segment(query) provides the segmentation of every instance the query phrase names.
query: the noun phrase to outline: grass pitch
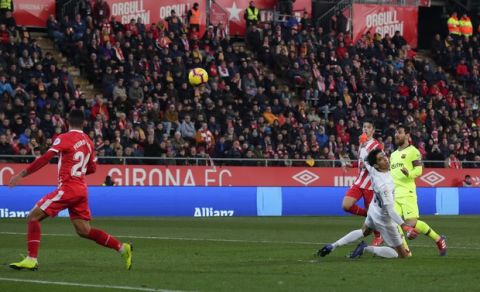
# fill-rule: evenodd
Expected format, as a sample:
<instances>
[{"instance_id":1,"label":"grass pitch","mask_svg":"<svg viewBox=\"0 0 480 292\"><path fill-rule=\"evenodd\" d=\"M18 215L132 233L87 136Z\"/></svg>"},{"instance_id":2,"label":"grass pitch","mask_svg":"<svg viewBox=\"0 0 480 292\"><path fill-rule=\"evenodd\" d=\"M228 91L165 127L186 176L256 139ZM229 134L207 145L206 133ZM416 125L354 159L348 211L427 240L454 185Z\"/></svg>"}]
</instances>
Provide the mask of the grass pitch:
<instances>
[{"instance_id":1,"label":"grass pitch","mask_svg":"<svg viewBox=\"0 0 480 292\"><path fill-rule=\"evenodd\" d=\"M479 291L480 251L479 217L455 216L451 217L425 217L424 220L440 233L447 235L448 253L447 257L439 257L434 242L424 236L410 242L414 257L403 260L387 260L365 255L356 261L344 258L353 249L355 245L339 248L326 258L318 259L312 255L325 243L331 242L353 229L359 228L363 221L360 217L350 217L202 218L98 218L91 224L116 236L121 240L134 243L134 265L132 271L126 271L119 255L90 241L76 237L68 219L47 219L42 225L42 236L38 271L16 271L9 268L8 263L19 260L20 254L25 253L25 220L0 219L0 291L163 291L170 290L193 291L415 291Z\"/></svg>"}]
</instances>

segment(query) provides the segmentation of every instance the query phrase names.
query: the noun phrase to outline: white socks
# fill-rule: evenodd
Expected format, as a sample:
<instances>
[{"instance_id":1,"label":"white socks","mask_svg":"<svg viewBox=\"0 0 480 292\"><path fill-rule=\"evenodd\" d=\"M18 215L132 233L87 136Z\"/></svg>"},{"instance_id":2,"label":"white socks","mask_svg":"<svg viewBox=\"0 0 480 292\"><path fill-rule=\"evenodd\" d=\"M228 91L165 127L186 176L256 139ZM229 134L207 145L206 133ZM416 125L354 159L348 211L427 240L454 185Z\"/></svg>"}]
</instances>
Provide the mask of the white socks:
<instances>
[{"instance_id":1,"label":"white socks","mask_svg":"<svg viewBox=\"0 0 480 292\"><path fill-rule=\"evenodd\" d=\"M363 231L360 229L352 231L351 232L347 234L343 237L338 240L334 243L333 244L334 248L335 248L349 244L354 242L363 237Z\"/></svg>"},{"instance_id":2,"label":"white socks","mask_svg":"<svg viewBox=\"0 0 480 292\"><path fill-rule=\"evenodd\" d=\"M393 248L389 247L384 247L386 246L381 247L375 246L369 246L365 248L365 251L376 255L380 257L387 258L396 258L398 257L398 253Z\"/></svg>"}]
</instances>

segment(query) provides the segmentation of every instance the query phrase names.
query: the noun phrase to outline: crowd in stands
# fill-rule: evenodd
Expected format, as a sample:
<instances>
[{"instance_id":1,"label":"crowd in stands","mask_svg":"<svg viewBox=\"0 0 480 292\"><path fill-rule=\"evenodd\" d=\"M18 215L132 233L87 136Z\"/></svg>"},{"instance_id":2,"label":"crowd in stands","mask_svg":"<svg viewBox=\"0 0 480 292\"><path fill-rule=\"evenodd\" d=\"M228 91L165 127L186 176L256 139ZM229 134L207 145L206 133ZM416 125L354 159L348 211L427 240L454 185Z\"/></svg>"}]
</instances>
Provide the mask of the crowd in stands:
<instances>
[{"instance_id":1,"label":"crowd in stands","mask_svg":"<svg viewBox=\"0 0 480 292\"><path fill-rule=\"evenodd\" d=\"M52 15L48 21L48 33L58 47L102 93L94 97L86 96L74 82L66 67L59 67L51 54L43 52L25 30L17 29L12 17L0 21L0 154L32 154L37 156L47 150L58 135L67 130L66 116L71 108L82 108L89 119L84 128L94 142L101 163L121 163L125 157L131 157L128 163L167 163L160 160L146 160L141 157L186 158L176 164L194 164L197 158L270 158L279 160L277 165L299 165L332 166L331 160L341 160L341 165L352 165L358 154L358 139L362 131L362 120L374 119L377 130L376 136L388 153L394 150L395 125L402 123L411 127L413 144L419 148L424 159L443 161L426 166L461 167L461 161L476 161L462 167L480 167L478 95L480 91L478 60L480 56L479 40L476 35L468 39L435 38L432 53L435 64L419 60L399 32L385 37L368 33L355 43L348 34L316 28L306 16L299 21L294 18L276 25L269 23L249 26L246 38L246 47L232 42L223 24L208 27L203 35L191 30L173 10L167 19L151 24L143 24L140 17L124 25L110 15L103 1L98 1L89 14L58 20ZM207 85L194 88L187 83L189 68L202 67L208 71L210 80ZM256 165L249 160L231 162L238 165ZM328 162L310 163L312 159L322 159ZM103 156L114 156L114 160L105 160ZM302 160L292 163L290 159Z\"/></svg>"}]
</instances>

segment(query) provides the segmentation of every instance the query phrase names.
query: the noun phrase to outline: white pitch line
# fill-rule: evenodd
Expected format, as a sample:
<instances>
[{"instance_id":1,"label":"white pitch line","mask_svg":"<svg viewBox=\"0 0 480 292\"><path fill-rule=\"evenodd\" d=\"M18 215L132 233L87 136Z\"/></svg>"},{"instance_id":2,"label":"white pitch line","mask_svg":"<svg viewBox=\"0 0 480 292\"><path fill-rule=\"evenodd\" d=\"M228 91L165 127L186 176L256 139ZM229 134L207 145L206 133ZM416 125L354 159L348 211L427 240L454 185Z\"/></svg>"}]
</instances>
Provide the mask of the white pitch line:
<instances>
[{"instance_id":1,"label":"white pitch line","mask_svg":"<svg viewBox=\"0 0 480 292\"><path fill-rule=\"evenodd\" d=\"M248 243L273 244L288 244L311 245L323 245L329 243L323 242L316 242L294 241L279 241L257 240L226 239L204 238L193 238L171 237L144 236L126 235L115 235L115 237L122 238L136 239L157 240L167 240L190 241L198 241L221 242ZM448 246L449 249L480 250L480 247L476 246ZM41 236L75 237L77 235L69 234L61 234L48 233ZM18 232L0 232L0 235L27 235L26 233ZM409 244L409 246L429 248L435 246L433 245Z\"/></svg>"},{"instance_id":2,"label":"white pitch line","mask_svg":"<svg viewBox=\"0 0 480 292\"><path fill-rule=\"evenodd\" d=\"M49 285L70 286L82 287L97 288L109 289L122 290L139 291L158 292L186 292L188 291L174 290L170 290L150 288L133 287L127 286L105 285L91 284L87 284L71 282L59 282L51 281L37 280L33 280L14 278L6 278L0 277L0 281L16 282L25 283L29 283Z\"/></svg>"}]
</instances>

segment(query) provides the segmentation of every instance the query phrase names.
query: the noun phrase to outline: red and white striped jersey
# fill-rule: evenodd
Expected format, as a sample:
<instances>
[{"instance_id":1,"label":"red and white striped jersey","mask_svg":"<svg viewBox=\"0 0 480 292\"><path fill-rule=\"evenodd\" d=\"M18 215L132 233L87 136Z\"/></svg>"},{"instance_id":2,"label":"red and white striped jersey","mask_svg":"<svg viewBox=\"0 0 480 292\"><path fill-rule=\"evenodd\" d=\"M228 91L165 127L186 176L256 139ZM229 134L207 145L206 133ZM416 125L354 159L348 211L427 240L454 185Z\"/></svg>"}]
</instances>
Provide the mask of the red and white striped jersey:
<instances>
[{"instance_id":1,"label":"red and white striped jersey","mask_svg":"<svg viewBox=\"0 0 480 292\"><path fill-rule=\"evenodd\" d=\"M355 180L354 185L362 189L373 190L370 176L368 171L365 167L365 160L370 152L375 149L382 149L382 145L375 139L371 139L362 145L359 151L359 159L358 163L359 169L359 174Z\"/></svg>"}]
</instances>

